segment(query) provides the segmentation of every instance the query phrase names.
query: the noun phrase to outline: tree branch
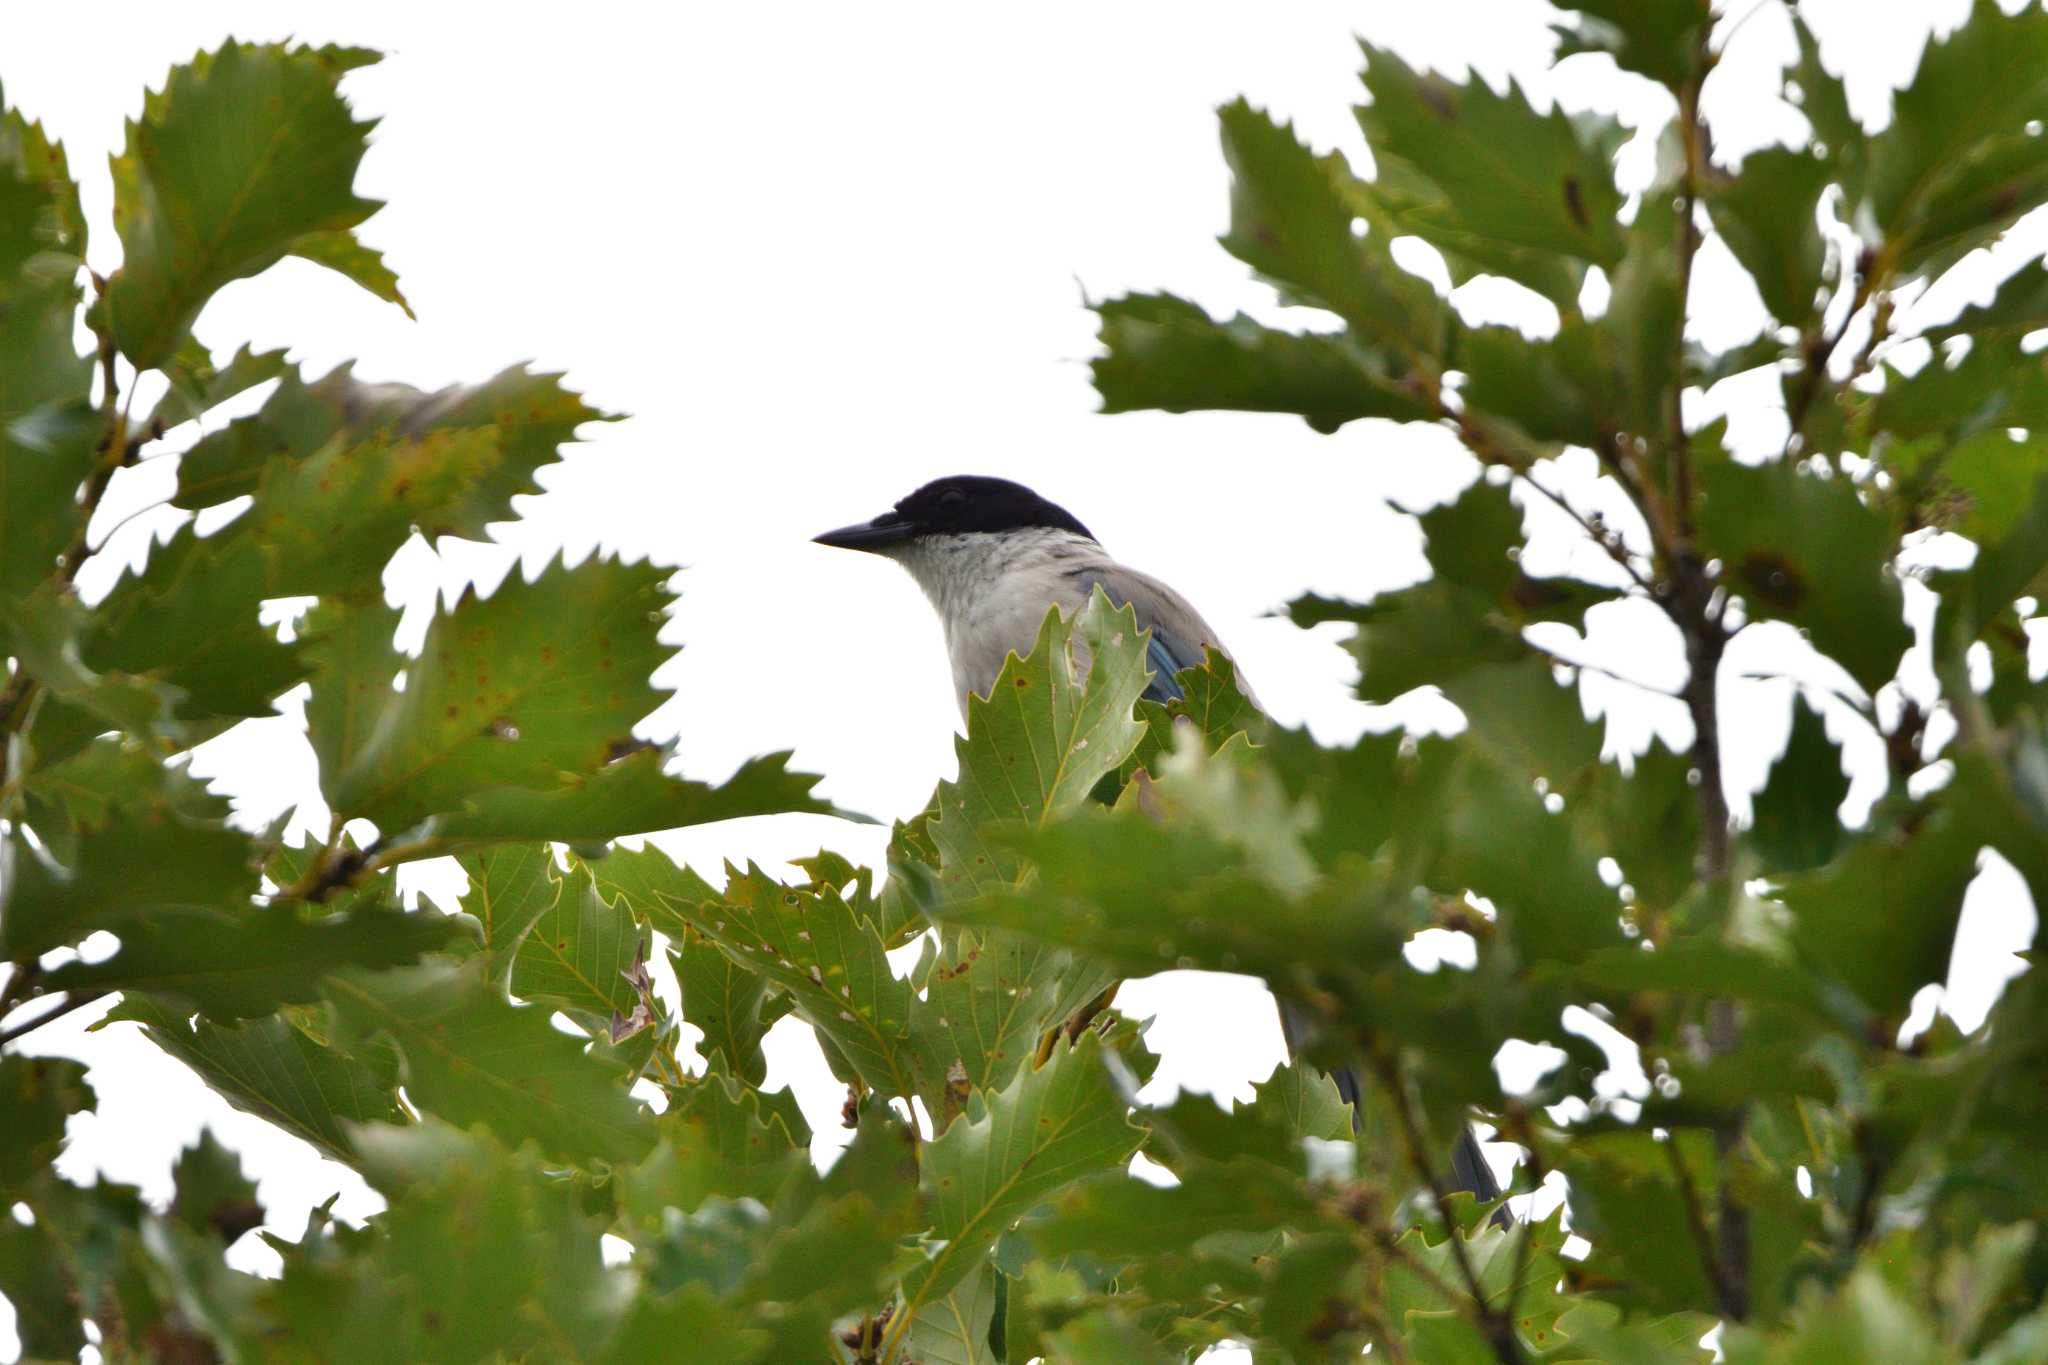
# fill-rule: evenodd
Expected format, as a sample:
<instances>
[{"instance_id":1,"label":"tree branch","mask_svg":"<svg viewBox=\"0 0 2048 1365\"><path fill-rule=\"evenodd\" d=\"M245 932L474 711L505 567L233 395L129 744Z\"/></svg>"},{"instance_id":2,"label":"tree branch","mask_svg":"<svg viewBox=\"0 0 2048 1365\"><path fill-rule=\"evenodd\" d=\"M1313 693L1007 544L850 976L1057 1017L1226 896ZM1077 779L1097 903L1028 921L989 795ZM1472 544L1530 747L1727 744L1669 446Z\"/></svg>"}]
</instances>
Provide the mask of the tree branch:
<instances>
[{"instance_id":1,"label":"tree branch","mask_svg":"<svg viewBox=\"0 0 2048 1365\"><path fill-rule=\"evenodd\" d=\"M1698 1192L1679 1152L1677 1133L1672 1131L1662 1143L1676 1183L1705 1277L1723 1314L1735 1319L1743 1315L1737 1311L1737 1299L1732 1286L1726 1282L1724 1265L1719 1246L1707 1224Z\"/></svg>"},{"instance_id":2,"label":"tree branch","mask_svg":"<svg viewBox=\"0 0 2048 1365\"><path fill-rule=\"evenodd\" d=\"M0 1046L4 1046L58 1019L99 1000L109 993L106 989L72 994L62 1003L21 1024L0 1031Z\"/></svg>"}]
</instances>

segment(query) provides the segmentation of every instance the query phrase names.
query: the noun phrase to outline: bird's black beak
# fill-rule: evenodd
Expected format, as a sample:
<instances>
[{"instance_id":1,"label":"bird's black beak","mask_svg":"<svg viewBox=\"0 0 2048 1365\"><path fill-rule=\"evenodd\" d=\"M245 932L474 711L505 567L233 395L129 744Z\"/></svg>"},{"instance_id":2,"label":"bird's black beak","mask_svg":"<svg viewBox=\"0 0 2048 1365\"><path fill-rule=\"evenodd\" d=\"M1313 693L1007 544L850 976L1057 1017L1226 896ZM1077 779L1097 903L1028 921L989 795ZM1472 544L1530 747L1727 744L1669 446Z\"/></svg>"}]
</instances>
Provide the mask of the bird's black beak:
<instances>
[{"instance_id":1,"label":"bird's black beak","mask_svg":"<svg viewBox=\"0 0 2048 1365\"><path fill-rule=\"evenodd\" d=\"M909 540L914 532L914 524L892 509L869 522L843 527L813 537L815 543L837 548L882 553Z\"/></svg>"}]
</instances>

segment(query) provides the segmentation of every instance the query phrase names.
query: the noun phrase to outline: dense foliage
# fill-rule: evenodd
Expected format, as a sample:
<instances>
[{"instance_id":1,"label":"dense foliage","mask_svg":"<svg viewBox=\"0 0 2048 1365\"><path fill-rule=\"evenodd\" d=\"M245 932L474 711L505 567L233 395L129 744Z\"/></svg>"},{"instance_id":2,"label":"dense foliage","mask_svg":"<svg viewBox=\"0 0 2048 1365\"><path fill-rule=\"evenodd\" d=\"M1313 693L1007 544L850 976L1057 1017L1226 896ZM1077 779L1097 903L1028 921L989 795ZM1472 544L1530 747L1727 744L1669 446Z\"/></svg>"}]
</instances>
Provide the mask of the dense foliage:
<instances>
[{"instance_id":1,"label":"dense foliage","mask_svg":"<svg viewBox=\"0 0 2048 1365\"><path fill-rule=\"evenodd\" d=\"M1454 431L1488 474L1422 521L1433 577L1367 603L1302 599L1297 622L1348 621L1367 701L1438 687L1468 720L1454 738L1372 734L1343 749L1264 722L1213 657L1169 709L1138 700L1149 675L1135 618L1104 601L1045 630L971 713L957 771L874 871L822 852L791 882L746 866L713 881L614 837L744 814L824 809L775 756L714 787L678 779L631 727L652 709L665 574L597 559L457 602L404 654L378 570L412 535L480 537L594 412L551 377L517 370L443 394L301 375L276 352L214 356L190 331L216 289L298 254L402 305L395 278L353 231L377 206L352 191L365 136L337 89L366 52L231 44L171 73L113 164L123 265L85 297L84 226L61 150L12 110L0 116L0 623L5 641L0 1136L0 1281L31 1359L128 1359L1145 1362L1245 1341L1264 1359L1696 1362L1715 1323L1728 1361L2022 1362L2047 1358L2048 992L2029 970L1967 1036L1945 1018L1901 1043L1913 997L1946 976L1963 896L1988 848L2048 890L2048 707L2027 668L2027 628L2048 563L2048 368L2026 339L2048 325L2048 274L2035 262L1925 340L1893 334L1902 301L2048 198L2048 14L1977 9L1925 55L1883 134L1864 132L1806 30L1786 85L1813 138L1723 165L1698 110L1716 48L1705 0L1582 0L1562 36L1675 96L1655 186L1625 196L1611 169L1623 130L1365 50L1370 180L1242 102L1221 111L1234 188L1225 248L1335 329L1295 334L1156 294L1102 303L1105 408L1290 412L1326 432L1368 416ZM67 1116L94 1103L80 1066L18 1051L40 1023L117 991L116 1011L227 1098L362 1172L391 1206L360 1228L317 1215L270 1280L229 1269L224 1249L263 1220L238 1160L209 1138L184 1154L169 1207L52 1173ZM1305 1055L1232 1113L1201 1097L1137 1106L1150 1056L1113 983L1176 965L1256 974L1314 1023ZM1805 701L1746 828L1732 824L1718 745L1728 641L1761 621L1794 626L1855 684L1839 700L1883 738L1890 783L1863 826L1844 827L1841 751ZM1685 644L1692 746L1614 757L1532 629L1631 608L1663 618ZM309 848L234 826L180 756L301 684L332 834ZM212 535L183 530L96 603L72 590L102 495L165 434L273 380L260 411L209 429L178 458L178 505L241 509ZM791 1013L811 1027L847 1094L851 1147L821 1175L787 1092L764 1093L763 1032ZM1522 1149L1517 1193L1562 1175L1566 1210L1502 1229L1442 1182L1448 1136L1476 1115ZM1684 335L1693 262L1711 233L1752 276L1777 325L1735 352L1707 354ZM1402 236L1432 245L1456 279L1505 276L1556 306L1554 336L1470 324L1389 249ZM1763 366L1778 374L1789 435L1778 458L1744 464L1680 400ZM1523 571L1525 506L1563 510L1612 569L1585 581ZM1654 1083L1638 1105L1608 1101L1606 1052L1565 1024L1576 1009L1618 1028ZM394 868L448 854L469 874L459 914L397 904ZM1558 1050L1532 1090L1504 1094L1493 1059L1517 1038ZM1431 927L1470 936L1475 965L1417 970L1402 949ZM1899 557L1939 530L1976 544L1968 569L1934 573ZM1628 517L1600 517L1560 462L1587 450ZM1320 1067L1343 1062L1372 1079L1359 1134ZM282 636L257 614L276 598L318 599ZM1921 640L1904 621L1909 576L1936 600ZM1899 681L1913 649L1931 658L1938 696ZM170 381L153 413L131 410L143 371ZM104 930L120 947L89 962L64 949ZM1141 1151L1172 1181L1129 1173Z\"/></svg>"}]
</instances>

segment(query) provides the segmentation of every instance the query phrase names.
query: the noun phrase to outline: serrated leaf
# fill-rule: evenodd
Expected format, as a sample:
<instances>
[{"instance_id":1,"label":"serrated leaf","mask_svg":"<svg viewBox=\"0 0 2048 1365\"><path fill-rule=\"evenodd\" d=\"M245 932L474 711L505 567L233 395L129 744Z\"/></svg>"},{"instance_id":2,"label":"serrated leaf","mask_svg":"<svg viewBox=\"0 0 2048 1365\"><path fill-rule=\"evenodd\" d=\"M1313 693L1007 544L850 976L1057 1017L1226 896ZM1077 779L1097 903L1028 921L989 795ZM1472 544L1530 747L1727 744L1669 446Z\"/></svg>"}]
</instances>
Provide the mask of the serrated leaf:
<instances>
[{"instance_id":1,"label":"serrated leaf","mask_svg":"<svg viewBox=\"0 0 2048 1365\"><path fill-rule=\"evenodd\" d=\"M198 1234L217 1236L223 1244L232 1244L244 1231L262 1224L265 1211L258 1200L256 1184L244 1172L240 1158L220 1143L210 1128L202 1128L198 1141L181 1152L173 1168L174 1196L168 1215Z\"/></svg>"},{"instance_id":2,"label":"serrated leaf","mask_svg":"<svg viewBox=\"0 0 2048 1365\"><path fill-rule=\"evenodd\" d=\"M375 58L358 50L229 43L172 71L161 93L147 95L142 119L128 122L126 148L113 162L116 222L125 255L108 293L110 319L122 352L141 369L160 365L177 350L203 306L223 284L266 270L308 233L349 231L380 207L352 190L371 124L354 120L336 88L343 73Z\"/></svg>"},{"instance_id":3,"label":"serrated leaf","mask_svg":"<svg viewBox=\"0 0 2048 1365\"><path fill-rule=\"evenodd\" d=\"M627 974L646 957L647 942L627 905L600 896L588 870L580 862L560 877L560 893L547 906L518 947L511 975L512 992L522 999L554 1004L580 1019L632 1018L640 1001L638 990Z\"/></svg>"},{"instance_id":4,"label":"serrated leaf","mask_svg":"<svg viewBox=\"0 0 2048 1365\"><path fill-rule=\"evenodd\" d=\"M401 1122L404 1116L393 1093L366 1064L310 1038L280 1015L229 1027L191 1019L144 995L127 995L108 1018L139 1023L150 1041L191 1068L209 1087L235 1107L270 1122L341 1161L354 1158L351 1125Z\"/></svg>"},{"instance_id":5,"label":"serrated leaf","mask_svg":"<svg viewBox=\"0 0 2048 1365\"><path fill-rule=\"evenodd\" d=\"M1364 78L1372 102L1358 109L1358 118L1383 177L1394 167L1403 178L1428 182L1442 195L1446 225L1458 232L1520 248L1568 256L1612 268L1623 256L1622 232L1616 219L1621 203L1608 163L1619 132L1610 125L1577 125L1559 109L1539 116L1511 80L1506 94L1497 94L1479 77L1460 84L1434 72L1417 72L1390 51L1363 43L1367 63Z\"/></svg>"},{"instance_id":6,"label":"serrated leaf","mask_svg":"<svg viewBox=\"0 0 2048 1365\"><path fill-rule=\"evenodd\" d=\"M1005 1358L991 1343L991 1329L996 1325L999 1271L985 1263L944 1297L929 1304L913 1322L904 1340L907 1356L921 1365L996 1365Z\"/></svg>"},{"instance_id":7,"label":"serrated leaf","mask_svg":"<svg viewBox=\"0 0 2048 1365\"><path fill-rule=\"evenodd\" d=\"M1875 226L1883 232L1886 253L1901 271L1937 273L1976 245L1987 242L2048 195L2048 142L2027 126L2048 117L2048 15L2031 8L2008 17L1990 0L1975 0L1968 20L1945 38L1928 43L1913 79L1894 96L1892 125L1869 142L1868 202Z\"/></svg>"},{"instance_id":8,"label":"serrated leaf","mask_svg":"<svg viewBox=\"0 0 2048 1365\"><path fill-rule=\"evenodd\" d=\"M123 741L102 740L66 762L37 774L28 787L29 819L43 847L32 850L16 831L10 836L13 876L0 935L7 956L19 961L103 928L142 933L158 918L247 907L258 886L250 837L225 825L226 806L181 772L162 768L154 755Z\"/></svg>"},{"instance_id":9,"label":"serrated leaf","mask_svg":"<svg viewBox=\"0 0 2048 1365\"><path fill-rule=\"evenodd\" d=\"M1847 837L1838 812L1849 791L1850 779L1842 769L1840 752L1828 738L1822 716L1801 697L1795 697L1792 710L1792 726L1786 747L1774 764L1765 786L1753 800L1754 815L1746 841L1761 854L1765 867L1772 872L1798 872L1830 862Z\"/></svg>"},{"instance_id":10,"label":"serrated leaf","mask_svg":"<svg viewBox=\"0 0 2048 1365\"><path fill-rule=\"evenodd\" d=\"M1145 641L1131 606L1113 607L1099 586L1071 624L1055 608L1047 614L1028 657L1007 660L988 697L969 698L967 736L956 741L957 779L941 785L929 834L940 856L940 881L945 888L980 889L1015 880L1020 870L1014 856L984 840L984 831L996 822L1036 825L1083 804L1099 779L1116 769L1145 735L1131 708L1150 680Z\"/></svg>"},{"instance_id":11,"label":"serrated leaf","mask_svg":"<svg viewBox=\"0 0 2048 1365\"><path fill-rule=\"evenodd\" d=\"M1557 59L1583 52L1607 52L1622 69L1644 75L1676 91L1699 78L1705 55L1705 32L1714 20L1707 0L1667 0L1663 3L1641 4L1623 0L1569 0L1559 7L1580 17L1574 27L1557 26L1561 39Z\"/></svg>"},{"instance_id":12,"label":"serrated leaf","mask_svg":"<svg viewBox=\"0 0 2048 1365\"><path fill-rule=\"evenodd\" d=\"M1351 176L1340 157L1316 158L1286 126L1239 99L1220 110L1224 155L1232 170L1231 229L1221 240L1225 249L1280 287L1287 301L1326 308L1344 318L1356 334L1405 354L1441 355L1445 344L1449 308L1428 282L1401 269L1388 252L1386 223L1375 224L1362 236L1354 232L1358 191L1348 189Z\"/></svg>"},{"instance_id":13,"label":"serrated leaf","mask_svg":"<svg viewBox=\"0 0 2048 1365\"><path fill-rule=\"evenodd\" d=\"M1514 328L1495 326L1471 328L1460 338L1459 365L1468 375L1462 394L1469 411L1506 419L1535 442L1600 447L1605 433L1623 426L1614 404L1612 342L1606 330L1568 317L1554 338L1533 341Z\"/></svg>"},{"instance_id":14,"label":"serrated leaf","mask_svg":"<svg viewBox=\"0 0 2048 1365\"><path fill-rule=\"evenodd\" d=\"M273 700L301 680L306 671L295 646L283 644L259 619L260 603L271 594L269 572L260 545L231 526L218 535L201 538L188 527L177 532L169 543L154 547L141 573L122 579L96 609L79 651L85 664L97 672L148 678L180 692L177 715L198 729L217 730L237 719L273 714Z\"/></svg>"},{"instance_id":15,"label":"serrated leaf","mask_svg":"<svg viewBox=\"0 0 2048 1365\"><path fill-rule=\"evenodd\" d=\"M1871 693L1892 677L1912 637L1904 622L1901 589L1889 566L1898 541L1886 517L1864 505L1855 486L1843 477L1819 478L1786 461L1752 467L1724 461L1707 464L1698 475L1705 498L1698 517L1705 550L1723 563L1723 581L1743 595L1752 619L1784 619L1808 632L1815 646L1839 663Z\"/></svg>"},{"instance_id":16,"label":"serrated leaf","mask_svg":"<svg viewBox=\"0 0 2048 1365\"><path fill-rule=\"evenodd\" d=\"M1191 1247L1202 1239L1220 1233L1268 1232L1317 1224L1319 1210L1314 1188L1272 1161L1242 1158L1231 1162L1189 1165L1177 1185L1161 1187L1119 1171L1076 1183L1059 1195L1045 1214L1033 1218L1026 1235L1042 1257L1092 1253L1118 1260L1138 1259L1168 1248Z\"/></svg>"},{"instance_id":17,"label":"serrated leaf","mask_svg":"<svg viewBox=\"0 0 2048 1365\"><path fill-rule=\"evenodd\" d=\"M1710 1133L1683 1128L1662 1139L1645 1132L1613 1132L1588 1135L1574 1142L1562 1161L1571 1184L1570 1205L1574 1229L1589 1238L1595 1230L1604 1235L1587 1264L1624 1287L1625 1301L1657 1312L1688 1308L1714 1301L1704 1275L1679 1170L1697 1200L1716 1187L1717 1166Z\"/></svg>"},{"instance_id":18,"label":"serrated leaf","mask_svg":"<svg viewBox=\"0 0 2048 1365\"><path fill-rule=\"evenodd\" d=\"M419 657L403 661L388 644L390 615L374 605L354 614L308 652L318 669L307 718L322 765L322 788L334 809L396 833L433 815L464 810L493 787L557 796L600 767L661 698L646 679L666 656L657 639L666 570L595 559L575 568L555 567L531 582L510 576L488 599L469 594L430 624ZM403 693L391 690L401 662L407 677Z\"/></svg>"},{"instance_id":19,"label":"serrated leaf","mask_svg":"<svg viewBox=\"0 0 2048 1365\"><path fill-rule=\"evenodd\" d=\"M1754 281L1772 315L1789 326L1804 327L1813 317L1827 254L1816 216L1820 199L1832 180L1829 162L1809 151L1774 146L1750 154L1727 179L1715 181L1706 202L1718 232Z\"/></svg>"},{"instance_id":20,"label":"serrated leaf","mask_svg":"<svg viewBox=\"0 0 2048 1365\"><path fill-rule=\"evenodd\" d=\"M557 874L554 853L547 845L535 843L508 843L460 855L457 860L468 877L468 888L461 900L462 911L477 921L482 933L481 952L487 964L486 973L495 984L503 985L510 980L516 955L532 927L558 903L565 885Z\"/></svg>"},{"instance_id":21,"label":"serrated leaf","mask_svg":"<svg viewBox=\"0 0 2048 1365\"><path fill-rule=\"evenodd\" d=\"M16 666L35 679L49 695L92 717L103 728L120 729L135 737L177 743L185 734L174 714L180 695L176 688L130 675L97 673L86 665L79 654L80 640L90 628L91 618L67 584L53 576L33 591L11 601L0 601L0 633L15 657ZM48 765L68 755L47 744L38 744L38 759Z\"/></svg>"},{"instance_id":22,"label":"serrated leaf","mask_svg":"<svg viewBox=\"0 0 2048 1365\"><path fill-rule=\"evenodd\" d=\"M1426 420L1434 415L1420 393L1404 385L1404 371L1390 359L1343 335L1297 334L1269 329L1242 315L1218 323L1198 306L1169 295L1129 295L1096 304L1105 354L1090 363L1105 414L1157 409L1175 413L1220 410L1288 413L1302 417L1316 431L1328 433L1351 421L1374 416L1400 421Z\"/></svg>"},{"instance_id":23,"label":"serrated leaf","mask_svg":"<svg viewBox=\"0 0 2048 1365\"><path fill-rule=\"evenodd\" d=\"M1914 834L1864 840L1831 865L1785 884L1779 896L1794 913L1792 939L1805 961L1846 985L1883 1018L1903 1022L1913 995L1923 986L1946 978L1965 890L1975 875L1981 840L1953 810L1932 815Z\"/></svg>"},{"instance_id":24,"label":"serrated leaf","mask_svg":"<svg viewBox=\"0 0 2048 1365\"><path fill-rule=\"evenodd\" d=\"M987 1096L986 1111L978 1118L962 1117L923 1150L921 1185L929 1204L935 1250L905 1278L902 1316L914 1319L930 1302L945 1295L980 1266L1002 1230L1052 1192L1086 1175L1122 1164L1137 1150L1143 1134L1128 1121L1125 1103L1103 1064L1095 1035L1085 1032L1072 1046L1058 1048L1043 1066L1022 1071L1006 1090Z\"/></svg>"},{"instance_id":25,"label":"serrated leaf","mask_svg":"<svg viewBox=\"0 0 2048 1365\"><path fill-rule=\"evenodd\" d=\"M399 287L397 276L385 263L381 252L360 242L351 230L329 230L306 233L293 242L290 254L328 268L359 285L378 298L395 304L410 318L416 317Z\"/></svg>"},{"instance_id":26,"label":"serrated leaf","mask_svg":"<svg viewBox=\"0 0 2048 1365\"><path fill-rule=\"evenodd\" d=\"M163 367L171 387L150 415L138 425L145 431L160 426L166 430L198 418L221 402L262 384L295 373L283 349L255 353L246 343L231 357L227 365L215 368L210 352L195 339L190 339Z\"/></svg>"},{"instance_id":27,"label":"serrated leaf","mask_svg":"<svg viewBox=\"0 0 2048 1365\"><path fill-rule=\"evenodd\" d=\"M491 983L479 958L458 964L435 962L378 973L349 973L329 977L322 988L350 1039L390 1038L403 1055L406 1088L416 1106L462 1126L481 1122L508 1145L532 1140L549 1156L576 1164L638 1160L653 1142L653 1120L626 1092L621 1074L598 1057L585 1055L582 1044L553 1028L543 1007L516 1008Z\"/></svg>"},{"instance_id":28,"label":"serrated leaf","mask_svg":"<svg viewBox=\"0 0 2048 1365\"><path fill-rule=\"evenodd\" d=\"M52 577L77 528L79 488L92 472L100 424L90 409L81 402L45 408L27 415L0 416L0 533L0 594L12 602L24 599L40 584ZM16 628L0 624L0 639L11 640ZM0 337L0 369L6 364L5 339ZM0 302L0 327L5 325L5 304Z\"/></svg>"},{"instance_id":29,"label":"serrated leaf","mask_svg":"<svg viewBox=\"0 0 2048 1365\"><path fill-rule=\"evenodd\" d=\"M658 1142L650 1155L620 1176L620 1200L627 1215L652 1228L659 1225L666 1208L690 1212L711 1196L756 1198L769 1203L797 1165L809 1156L778 1113L765 1109L758 1091L734 1082L714 1068L676 1093L670 1108L657 1120Z\"/></svg>"},{"instance_id":30,"label":"serrated leaf","mask_svg":"<svg viewBox=\"0 0 2048 1365\"><path fill-rule=\"evenodd\" d=\"M235 910L193 909L124 917L116 923L122 946L112 957L95 963L73 962L58 968L48 977L53 989L141 991L190 1004L211 1020L227 1022L270 1014L282 1006L317 999L323 976L346 967L371 969L408 964L444 945L460 929L452 919L430 912L409 913L393 908L369 907L307 921L290 905Z\"/></svg>"},{"instance_id":31,"label":"serrated leaf","mask_svg":"<svg viewBox=\"0 0 2048 1365\"><path fill-rule=\"evenodd\" d=\"M96 1106L93 1092L86 1084L84 1066L68 1060L10 1054L0 1058L0 1196L12 1202L20 1190L55 1160L64 1143L66 1122L70 1114L90 1111Z\"/></svg>"}]
</instances>

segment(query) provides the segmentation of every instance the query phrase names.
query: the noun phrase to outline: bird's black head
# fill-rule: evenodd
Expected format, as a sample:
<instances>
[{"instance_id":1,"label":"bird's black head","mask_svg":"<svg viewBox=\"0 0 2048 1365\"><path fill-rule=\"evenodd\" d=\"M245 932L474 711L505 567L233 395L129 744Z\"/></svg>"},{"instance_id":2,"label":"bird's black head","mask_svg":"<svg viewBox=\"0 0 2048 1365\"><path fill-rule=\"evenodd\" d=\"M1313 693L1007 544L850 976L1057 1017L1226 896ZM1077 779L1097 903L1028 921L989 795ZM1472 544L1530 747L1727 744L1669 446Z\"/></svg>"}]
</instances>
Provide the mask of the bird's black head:
<instances>
[{"instance_id":1,"label":"bird's black head","mask_svg":"<svg viewBox=\"0 0 2048 1365\"><path fill-rule=\"evenodd\" d=\"M894 508L871 521L830 531L814 538L817 544L882 553L921 537L1000 532L1033 528L1058 529L1093 538L1088 529L1067 511L1020 484L995 477L960 475L934 480L897 502Z\"/></svg>"}]
</instances>

